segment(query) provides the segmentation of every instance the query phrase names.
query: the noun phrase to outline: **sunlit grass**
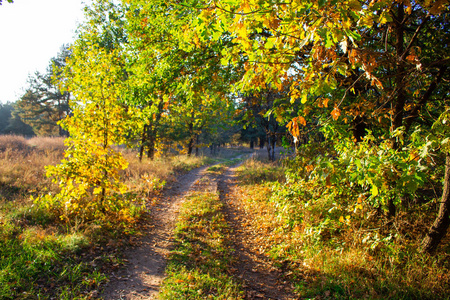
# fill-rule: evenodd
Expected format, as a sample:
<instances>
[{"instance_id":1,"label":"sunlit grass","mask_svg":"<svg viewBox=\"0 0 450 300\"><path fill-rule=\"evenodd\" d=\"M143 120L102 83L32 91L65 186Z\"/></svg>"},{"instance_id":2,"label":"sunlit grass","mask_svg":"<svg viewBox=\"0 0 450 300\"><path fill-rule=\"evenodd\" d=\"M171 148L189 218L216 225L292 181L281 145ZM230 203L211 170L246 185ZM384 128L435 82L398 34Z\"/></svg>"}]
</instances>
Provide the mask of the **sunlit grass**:
<instances>
[{"instance_id":1,"label":"sunlit grass","mask_svg":"<svg viewBox=\"0 0 450 300\"><path fill-rule=\"evenodd\" d=\"M239 174L240 178L240 182L243 184L255 184L265 182L271 182L278 181L282 182L285 180L284 173L284 168L280 167L278 163L265 161L259 157L246 160L240 170Z\"/></svg>"},{"instance_id":2,"label":"sunlit grass","mask_svg":"<svg viewBox=\"0 0 450 300\"><path fill-rule=\"evenodd\" d=\"M8 222L3 222L0 227L0 299L49 299L55 296L62 300L61 294L64 290L71 289L72 295L87 296L90 290L107 279L96 267L92 267L88 261L83 261L78 258L80 251L85 250L89 244L88 238L80 233L60 233L50 228L45 229L40 226L21 226Z\"/></svg>"}]
</instances>

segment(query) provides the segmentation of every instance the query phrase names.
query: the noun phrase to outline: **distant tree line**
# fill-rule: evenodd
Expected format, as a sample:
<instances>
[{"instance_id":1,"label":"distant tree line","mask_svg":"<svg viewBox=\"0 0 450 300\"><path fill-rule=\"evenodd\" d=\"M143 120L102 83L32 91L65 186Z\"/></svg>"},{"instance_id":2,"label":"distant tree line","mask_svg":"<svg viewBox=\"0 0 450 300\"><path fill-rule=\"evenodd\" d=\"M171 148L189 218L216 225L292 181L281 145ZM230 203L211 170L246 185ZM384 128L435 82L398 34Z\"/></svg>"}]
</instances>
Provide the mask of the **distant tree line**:
<instances>
[{"instance_id":1,"label":"distant tree line","mask_svg":"<svg viewBox=\"0 0 450 300\"><path fill-rule=\"evenodd\" d=\"M51 59L49 65L44 73L38 72L28 78L28 86L22 96L16 101L12 103L9 102L0 106L0 134L14 134L28 136L65 136L66 132L57 123L70 113L69 101L70 97L70 93L61 90L56 82L60 79L61 74L61 70L65 65L66 58L70 55L69 47L64 45L56 57Z\"/></svg>"}]
</instances>

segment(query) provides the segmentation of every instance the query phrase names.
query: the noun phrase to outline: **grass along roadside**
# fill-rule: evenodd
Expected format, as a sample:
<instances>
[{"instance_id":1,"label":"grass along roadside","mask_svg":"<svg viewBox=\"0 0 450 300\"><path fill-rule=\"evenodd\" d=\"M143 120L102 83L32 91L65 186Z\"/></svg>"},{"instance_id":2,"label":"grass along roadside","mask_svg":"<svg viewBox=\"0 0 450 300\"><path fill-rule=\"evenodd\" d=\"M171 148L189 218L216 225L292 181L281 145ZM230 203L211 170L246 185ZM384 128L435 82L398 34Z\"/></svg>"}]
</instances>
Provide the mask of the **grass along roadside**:
<instances>
[{"instance_id":1,"label":"grass along roadside","mask_svg":"<svg viewBox=\"0 0 450 300\"><path fill-rule=\"evenodd\" d=\"M165 299L243 299L242 289L228 272L231 265L232 251L227 237L230 233L222 211L223 205L220 201L217 192L206 191L196 191L188 195L181 208L176 227L174 248L171 252L166 270L167 276L161 288L160 298ZM201 179L203 185L214 184L211 177L206 176Z\"/></svg>"}]
</instances>

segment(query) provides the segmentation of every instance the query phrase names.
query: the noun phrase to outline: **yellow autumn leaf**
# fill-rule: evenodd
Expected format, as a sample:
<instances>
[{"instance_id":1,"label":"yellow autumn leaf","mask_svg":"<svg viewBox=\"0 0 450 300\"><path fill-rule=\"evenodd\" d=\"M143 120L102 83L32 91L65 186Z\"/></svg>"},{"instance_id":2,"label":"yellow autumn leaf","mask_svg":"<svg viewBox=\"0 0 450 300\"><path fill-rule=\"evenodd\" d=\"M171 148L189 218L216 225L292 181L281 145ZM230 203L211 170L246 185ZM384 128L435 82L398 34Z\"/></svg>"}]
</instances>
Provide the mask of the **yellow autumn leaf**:
<instances>
[{"instance_id":1,"label":"yellow autumn leaf","mask_svg":"<svg viewBox=\"0 0 450 300\"><path fill-rule=\"evenodd\" d=\"M331 100L328 98L326 98L321 101L319 101L318 106L319 107L321 108L326 107L324 108L328 107L328 102Z\"/></svg>"},{"instance_id":2,"label":"yellow autumn leaf","mask_svg":"<svg viewBox=\"0 0 450 300\"><path fill-rule=\"evenodd\" d=\"M412 62L411 63L416 61L417 57L415 54L411 54L407 56L406 59L408 62Z\"/></svg>"},{"instance_id":3,"label":"yellow autumn leaf","mask_svg":"<svg viewBox=\"0 0 450 300\"><path fill-rule=\"evenodd\" d=\"M409 16L412 12L412 8L411 4L409 4L406 9L406 12Z\"/></svg>"},{"instance_id":4,"label":"yellow autumn leaf","mask_svg":"<svg viewBox=\"0 0 450 300\"><path fill-rule=\"evenodd\" d=\"M247 28L243 22L239 22L241 23L238 23L237 28L237 32L239 36L245 39L247 38Z\"/></svg>"},{"instance_id":5,"label":"yellow autumn leaf","mask_svg":"<svg viewBox=\"0 0 450 300\"><path fill-rule=\"evenodd\" d=\"M94 189L93 192L94 195L100 194L102 191L102 187L98 187Z\"/></svg>"},{"instance_id":6,"label":"yellow autumn leaf","mask_svg":"<svg viewBox=\"0 0 450 300\"><path fill-rule=\"evenodd\" d=\"M372 185L371 193L372 191L372 196L374 196L374 197L378 195L379 192L377 187L374 185L373 187Z\"/></svg>"},{"instance_id":7,"label":"yellow autumn leaf","mask_svg":"<svg viewBox=\"0 0 450 300\"><path fill-rule=\"evenodd\" d=\"M240 9L243 13L247 13L251 12L251 8L248 2L249 1L243 1L243 2L240 7Z\"/></svg>"},{"instance_id":8,"label":"yellow autumn leaf","mask_svg":"<svg viewBox=\"0 0 450 300\"><path fill-rule=\"evenodd\" d=\"M296 121L295 123L295 120L293 120L289 122L286 127L287 127L289 132L295 137L297 137L299 133L298 125Z\"/></svg>"},{"instance_id":9,"label":"yellow autumn leaf","mask_svg":"<svg viewBox=\"0 0 450 300\"><path fill-rule=\"evenodd\" d=\"M343 24L344 29L350 29L352 25L352 23L350 19L348 19L344 21Z\"/></svg>"},{"instance_id":10,"label":"yellow autumn leaf","mask_svg":"<svg viewBox=\"0 0 450 300\"><path fill-rule=\"evenodd\" d=\"M269 20L270 26L270 28L276 30L279 26L281 22L281 20L275 15L271 15L270 22Z\"/></svg>"},{"instance_id":11,"label":"yellow autumn leaf","mask_svg":"<svg viewBox=\"0 0 450 300\"><path fill-rule=\"evenodd\" d=\"M388 23L390 20L390 18L387 12L385 11L383 11L380 16L379 19L379 23L382 24Z\"/></svg>"},{"instance_id":12,"label":"yellow autumn leaf","mask_svg":"<svg viewBox=\"0 0 450 300\"><path fill-rule=\"evenodd\" d=\"M301 99L301 103L303 104L307 102L307 94L303 94Z\"/></svg>"}]
</instances>

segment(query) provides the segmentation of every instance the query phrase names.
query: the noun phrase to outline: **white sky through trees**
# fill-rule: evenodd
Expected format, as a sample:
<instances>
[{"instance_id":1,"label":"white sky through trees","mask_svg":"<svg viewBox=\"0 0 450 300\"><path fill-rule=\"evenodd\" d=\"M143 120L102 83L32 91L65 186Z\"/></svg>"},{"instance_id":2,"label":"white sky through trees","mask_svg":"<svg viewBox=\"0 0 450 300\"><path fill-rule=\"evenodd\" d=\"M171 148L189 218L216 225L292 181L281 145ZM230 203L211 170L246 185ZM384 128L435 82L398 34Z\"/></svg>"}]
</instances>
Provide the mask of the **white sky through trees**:
<instances>
[{"instance_id":1,"label":"white sky through trees","mask_svg":"<svg viewBox=\"0 0 450 300\"><path fill-rule=\"evenodd\" d=\"M36 71L45 72L51 58L57 55L62 45L72 43L77 25L83 18L83 2L88 3L90 1L74 0L15 0L12 4L4 1L0 8L0 103L13 102L20 98L26 86L28 75L33 75Z\"/></svg>"}]
</instances>

